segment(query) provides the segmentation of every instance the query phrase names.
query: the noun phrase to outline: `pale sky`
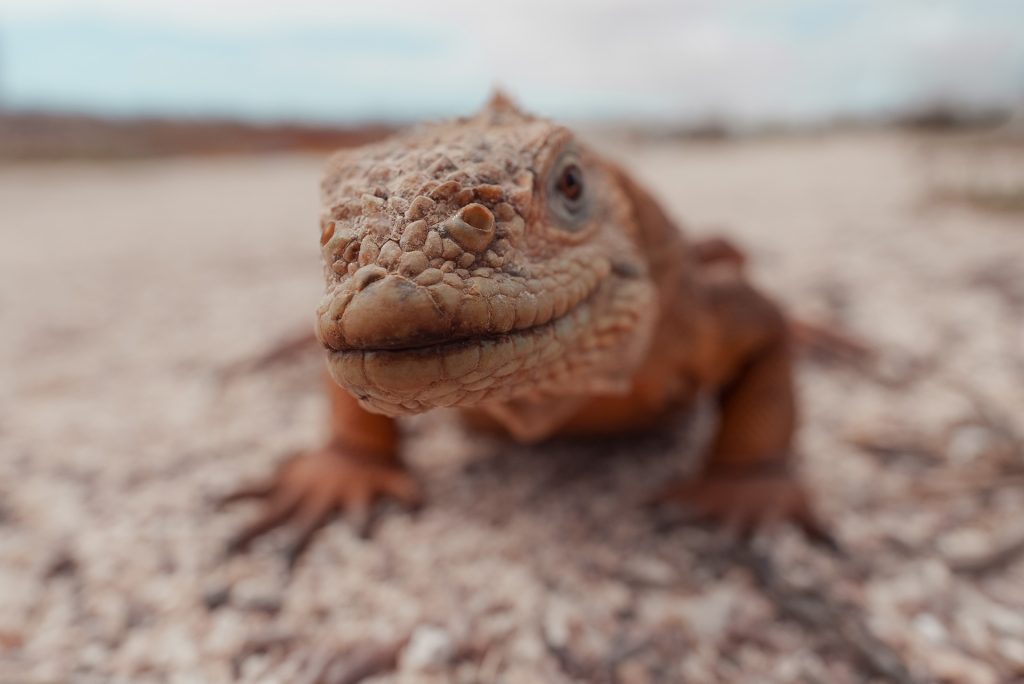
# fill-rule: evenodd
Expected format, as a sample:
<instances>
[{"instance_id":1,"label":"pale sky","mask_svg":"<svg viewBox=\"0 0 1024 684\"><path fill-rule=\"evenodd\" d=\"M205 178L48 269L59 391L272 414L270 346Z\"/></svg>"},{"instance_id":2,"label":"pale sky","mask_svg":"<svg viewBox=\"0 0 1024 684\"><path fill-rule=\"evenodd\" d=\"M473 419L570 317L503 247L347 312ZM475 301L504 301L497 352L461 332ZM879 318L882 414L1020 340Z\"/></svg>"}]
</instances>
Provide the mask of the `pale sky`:
<instances>
[{"instance_id":1,"label":"pale sky","mask_svg":"<svg viewBox=\"0 0 1024 684\"><path fill-rule=\"evenodd\" d=\"M4 0L0 18L0 103L7 107L65 109L105 114L222 115L258 119L346 120L419 118L470 112L497 83L534 111L565 119L621 118L672 122L723 116L738 123L799 122L891 111L923 103L951 101L983 107L1024 102L1024 0L604 0L430 1L260 0L92 0Z\"/></svg>"}]
</instances>

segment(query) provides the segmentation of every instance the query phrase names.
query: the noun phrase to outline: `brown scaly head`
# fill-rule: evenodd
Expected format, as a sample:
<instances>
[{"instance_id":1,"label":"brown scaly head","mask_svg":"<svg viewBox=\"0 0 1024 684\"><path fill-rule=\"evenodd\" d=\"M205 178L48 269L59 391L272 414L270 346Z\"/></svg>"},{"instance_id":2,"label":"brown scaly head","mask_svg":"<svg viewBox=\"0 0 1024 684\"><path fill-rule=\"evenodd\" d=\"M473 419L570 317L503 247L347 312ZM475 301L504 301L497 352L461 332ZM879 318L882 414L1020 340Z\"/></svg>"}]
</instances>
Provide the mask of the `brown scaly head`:
<instances>
[{"instance_id":1,"label":"brown scaly head","mask_svg":"<svg viewBox=\"0 0 1024 684\"><path fill-rule=\"evenodd\" d=\"M656 290L639 247L637 219L614 170L578 143L567 129L517 111L506 98L498 95L475 117L424 126L362 149L342 152L331 160L322 183L322 247L327 291L317 313L317 334L329 351L329 368L334 378L371 410L391 415L420 412L436 407L476 405L519 398L624 391L648 344L657 309Z\"/></svg>"}]
</instances>

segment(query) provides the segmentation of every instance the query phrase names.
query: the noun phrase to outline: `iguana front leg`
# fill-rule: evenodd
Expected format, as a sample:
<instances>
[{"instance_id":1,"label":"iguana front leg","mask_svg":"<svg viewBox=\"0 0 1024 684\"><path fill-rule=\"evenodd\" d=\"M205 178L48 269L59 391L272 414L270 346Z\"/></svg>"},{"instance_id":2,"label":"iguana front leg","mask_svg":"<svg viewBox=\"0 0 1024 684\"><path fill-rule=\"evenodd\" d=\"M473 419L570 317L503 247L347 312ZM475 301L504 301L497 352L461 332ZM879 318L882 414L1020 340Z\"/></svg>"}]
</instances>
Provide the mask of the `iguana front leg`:
<instances>
[{"instance_id":1,"label":"iguana front leg","mask_svg":"<svg viewBox=\"0 0 1024 684\"><path fill-rule=\"evenodd\" d=\"M380 497L392 497L407 505L417 505L421 500L420 488L405 469L398 455L398 435L394 419L367 412L356 400L328 377L326 381L330 412L330 438L323 447L291 456L282 463L273 476L263 482L241 489L223 498L222 504L248 499L264 500L264 511L229 542L229 552L243 551L254 539L279 526L290 523L297 532L285 551L289 562L294 563L306 548L319 528L338 510L344 510L362 532L367 531L373 502Z\"/></svg>"},{"instance_id":2,"label":"iguana front leg","mask_svg":"<svg viewBox=\"0 0 1024 684\"><path fill-rule=\"evenodd\" d=\"M700 478L671 484L657 499L678 502L701 515L716 518L742 534L785 519L793 521L815 536L827 537L816 520L800 482L790 470L797 411L787 322L777 307L735 274L719 275L701 285L701 296L706 314L701 324L694 371L704 386L714 389L721 418Z\"/></svg>"}]
</instances>

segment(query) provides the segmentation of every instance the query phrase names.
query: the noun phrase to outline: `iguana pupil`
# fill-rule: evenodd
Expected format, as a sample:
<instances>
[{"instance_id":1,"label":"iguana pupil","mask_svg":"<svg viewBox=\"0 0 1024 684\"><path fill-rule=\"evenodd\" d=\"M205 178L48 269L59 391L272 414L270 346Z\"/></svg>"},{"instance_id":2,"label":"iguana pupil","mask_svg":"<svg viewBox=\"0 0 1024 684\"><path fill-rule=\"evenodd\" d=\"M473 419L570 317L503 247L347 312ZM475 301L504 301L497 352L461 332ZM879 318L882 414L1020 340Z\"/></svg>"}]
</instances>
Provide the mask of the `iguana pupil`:
<instances>
[{"instance_id":1,"label":"iguana pupil","mask_svg":"<svg viewBox=\"0 0 1024 684\"><path fill-rule=\"evenodd\" d=\"M579 200L583 192L582 172L577 164L569 164L563 171L559 182L557 188L560 193L570 201L575 201Z\"/></svg>"}]
</instances>

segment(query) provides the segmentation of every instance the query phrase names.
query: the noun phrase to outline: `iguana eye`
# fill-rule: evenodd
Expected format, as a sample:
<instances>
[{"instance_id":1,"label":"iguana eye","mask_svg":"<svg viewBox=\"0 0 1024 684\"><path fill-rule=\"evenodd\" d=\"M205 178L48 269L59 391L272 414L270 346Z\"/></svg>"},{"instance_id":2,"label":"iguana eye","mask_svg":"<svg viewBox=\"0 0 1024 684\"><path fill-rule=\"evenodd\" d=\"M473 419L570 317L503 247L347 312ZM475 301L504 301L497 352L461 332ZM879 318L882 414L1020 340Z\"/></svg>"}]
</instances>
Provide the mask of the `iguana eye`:
<instances>
[{"instance_id":1,"label":"iguana eye","mask_svg":"<svg viewBox=\"0 0 1024 684\"><path fill-rule=\"evenodd\" d=\"M548 198L550 207L564 229L574 230L585 215L588 202L588 196L582 163L574 152L567 152L552 169L548 181Z\"/></svg>"},{"instance_id":2,"label":"iguana eye","mask_svg":"<svg viewBox=\"0 0 1024 684\"><path fill-rule=\"evenodd\" d=\"M563 169L556 186L558 191L564 198L570 202L577 202L582 196L584 190L582 174L582 171L578 165L574 163L569 163Z\"/></svg>"}]
</instances>

